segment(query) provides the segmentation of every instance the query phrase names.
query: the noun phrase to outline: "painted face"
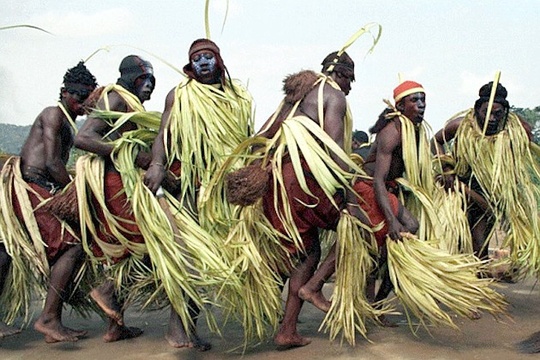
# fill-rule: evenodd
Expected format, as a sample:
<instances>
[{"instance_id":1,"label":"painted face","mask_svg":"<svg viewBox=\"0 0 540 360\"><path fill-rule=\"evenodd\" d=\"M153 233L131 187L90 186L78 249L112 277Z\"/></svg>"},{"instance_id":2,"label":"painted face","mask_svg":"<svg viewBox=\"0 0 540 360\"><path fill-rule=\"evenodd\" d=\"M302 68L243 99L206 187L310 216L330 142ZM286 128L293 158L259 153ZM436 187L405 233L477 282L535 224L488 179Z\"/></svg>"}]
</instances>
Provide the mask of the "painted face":
<instances>
[{"instance_id":1,"label":"painted face","mask_svg":"<svg viewBox=\"0 0 540 360\"><path fill-rule=\"evenodd\" d=\"M419 93L414 93L407 96L401 101L400 106L398 106L398 110L415 124L419 124L423 121L426 103L425 93L421 92L417 92Z\"/></svg>"},{"instance_id":2,"label":"painted face","mask_svg":"<svg viewBox=\"0 0 540 360\"><path fill-rule=\"evenodd\" d=\"M136 93L135 94L139 99L142 102L149 100L154 89L155 83L154 76L150 73L139 76L135 81L135 89Z\"/></svg>"},{"instance_id":3,"label":"painted face","mask_svg":"<svg viewBox=\"0 0 540 360\"><path fill-rule=\"evenodd\" d=\"M219 72L217 66L217 62L216 58L213 53L206 50L201 50L201 51L194 53L191 58L191 62L194 72L201 82L205 83L209 83L214 80L219 76Z\"/></svg>"},{"instance_id":4,"label":"painted face","mask_svg":"<svg viewBox=\"0 0 540 360\"><path fill-rule=\"evenodd\" d=\"M88 88L89 91L83 96L76 92L71 93L65 89L63 92L64 103L69 113L77 116L84 115L86 112L85 100L87 99L90 93L94 89L91 87Z\"/></svg>"},{"instance_id":5,"label":"painted face","mask_svg":"<svg viewBox=\"0 0 540 360\"><path fill-rule=\"evenodd\" d=\"M497 103L493 103L491 111L486 130L486 135L494 135L500 131L499 126L501 122L505 120L506 114L506 110L503 105ZM488 106L488 102L486 100L476 112L477 121L480 128L483 129L487 113Z\"/></svg>"}]
</instances>

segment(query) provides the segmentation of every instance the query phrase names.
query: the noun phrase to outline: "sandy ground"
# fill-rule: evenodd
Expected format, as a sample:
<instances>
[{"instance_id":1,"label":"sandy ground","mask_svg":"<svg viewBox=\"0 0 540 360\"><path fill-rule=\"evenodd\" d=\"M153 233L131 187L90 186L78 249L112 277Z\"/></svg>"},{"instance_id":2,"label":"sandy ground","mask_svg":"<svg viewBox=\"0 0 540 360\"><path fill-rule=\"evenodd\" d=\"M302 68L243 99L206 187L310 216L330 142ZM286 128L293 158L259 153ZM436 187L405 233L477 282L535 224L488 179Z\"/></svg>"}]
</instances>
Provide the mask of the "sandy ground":
<instances>
[{"instance_id":1,"label":"sandy ground","mask_svg":"<svg viewBox=\"0 0 540 360\"><path fill-rule=\"evenodd\" d=\"M497 283L510 304L509 313L511 318L499 322L488 314L478 321L456 318L460 331L444 328L430 328L431 335L419 328L416 337L406 323L405 315L396 315L391 318L401 325L396 328L369 327L369 342L361 337L354 348L347 344L340 345L339 341L330 342L327 335L317 330L324 315L309 304L305 305L300 317L299 331L304 335L312 338L313 342L308 346L285 351L276 351L271 340L243 353L230 350L242 342L242 334L239 326L231 324L224 329L222 337L209 333L205 323L200 328L200 334L213 342L213 347L210 351L202 353L192 349L175 349L169 346L163 337L168 317L167 311L141 313L134 310L126 313L126 324L144 328L144 333L140 338L112 343L104 343L101 338L106 325L98 316L86 320L65 314L65 324L71 327L88 329L88 336L75 343L45 344L42 336L30 327L24 330L21 334L0 340L0 360L31 359L52 359L56 360L75 359L81 360L98 359L239 359L391 359L540 359L540 355L522 355L515 349L515 343L540 330L540 294L532 279L515 284ZM333 285L328 283L324 290L329 296Z\"/></svg>"}]
</instances>

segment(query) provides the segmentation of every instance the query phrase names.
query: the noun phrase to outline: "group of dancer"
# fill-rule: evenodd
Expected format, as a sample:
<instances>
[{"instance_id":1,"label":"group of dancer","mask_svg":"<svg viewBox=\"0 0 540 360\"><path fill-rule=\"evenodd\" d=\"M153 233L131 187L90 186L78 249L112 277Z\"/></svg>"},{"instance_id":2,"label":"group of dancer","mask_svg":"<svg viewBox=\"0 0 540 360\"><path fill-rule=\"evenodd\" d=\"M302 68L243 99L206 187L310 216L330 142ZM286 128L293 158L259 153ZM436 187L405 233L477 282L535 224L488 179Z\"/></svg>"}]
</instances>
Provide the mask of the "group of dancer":
<instances>
[{"instance_id":1,"label":"group of dancer","mask_svg":"<svg viewBox=\"0 0 540 360\"><path fill-rule=\"evenodd\" d=\"M212 311L214 304L243 325L246 340L272 338L279 349L309 345L310 339L299 334L296 323L305 300L328 314L325 321L332 330L359 329L368 319L382 326L393 326L387 315L387 297L397 285L388 268L388 241L428 240L449 254L470 253L481 279L489 240L495 228L506 230L504 246L509 248L513 268L526 275L539 273L540 226L536 215L539 195L532 178L540 174L535 158L530 126L511 112L506 89L497 81L482 86L473 108L456 116L431 139L425 123L426 91L420 83L408 80L397 85L378 120L370 129L373 140L364 159L352 153L352 117L346 98L355 79L355 63L345 51L334 51L323 59L321 72L304 70L284 78L284 99L258 132L254 128L252 97L244 85L229 75L219 47L210 39L197 39L190 45L184 79L167 94L163 113L146 111L143 104L150 99L157 82L151 63L135 54L121 60L117 82L101 87L83 62L66 72L58 105L45 108L37 117L19 155L10 157L2 167L0 191L0 306L1 310L0 338L21 332L12 324L21 317L28 321L28 305L36 293L45 297L43 310L33 325L49 342L78 341L87 332L66 327L61 320L65 302L83 312L97 305L107 319L106 342L138 337L143 330L125 325L124 310L132 303L170 308L170 318L165 337L170 346L208 350L212 346L197 334L197 321L204 316L212 332L222 328ZM355 324L343 325L331 315L344 310L345 303L355 306ZM85 152L71 173L66 164L73 146ZM332 300L323 296L322 287L335 272L336 283ZM346 263L362 269L348 281L339 281L348 271ZM358 288L351 302L343 301L344 287ZM470 318L478 318L481 299L467 311ZM74 119L87 113L85 122L79 130ZM288 283L287 298L283 311L280 295Z\"/></svg>"}]
</instances>

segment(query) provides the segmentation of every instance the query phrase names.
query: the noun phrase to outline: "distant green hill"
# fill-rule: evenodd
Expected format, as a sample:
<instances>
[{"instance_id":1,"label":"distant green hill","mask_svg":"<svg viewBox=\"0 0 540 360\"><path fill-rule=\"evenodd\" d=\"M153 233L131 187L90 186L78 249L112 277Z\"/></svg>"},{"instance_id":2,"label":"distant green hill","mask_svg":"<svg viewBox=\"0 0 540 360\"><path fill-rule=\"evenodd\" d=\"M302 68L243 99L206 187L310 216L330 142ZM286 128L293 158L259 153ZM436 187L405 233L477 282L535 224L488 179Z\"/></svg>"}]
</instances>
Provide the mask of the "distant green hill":
<instances>
[{"instance_id":1,"label":"distant green hill","mask_svg":"<svg viewBox=\"0 0 540 360\"><path fill-rule=\"evenodd\" d=\"M6 124L0 123L0 153L12 154L17 155L19 154L23 144L27 137L30 131L31 125L22 126L10 124ZM82 126L84 120L80 120L76 122L78 129Z\"/></svg>"},{"instance_id":2,"label":"distant green hill","mask_svg":"<svg viewBox=\"0 0 540 360\"><path fill-rule=\"evenodd\" d=\"M0 124L0 152L11 154L19 154L22 146L27 137L31 127L31 125L21 126L9 124Z\"/></svg>"}]
</instances>

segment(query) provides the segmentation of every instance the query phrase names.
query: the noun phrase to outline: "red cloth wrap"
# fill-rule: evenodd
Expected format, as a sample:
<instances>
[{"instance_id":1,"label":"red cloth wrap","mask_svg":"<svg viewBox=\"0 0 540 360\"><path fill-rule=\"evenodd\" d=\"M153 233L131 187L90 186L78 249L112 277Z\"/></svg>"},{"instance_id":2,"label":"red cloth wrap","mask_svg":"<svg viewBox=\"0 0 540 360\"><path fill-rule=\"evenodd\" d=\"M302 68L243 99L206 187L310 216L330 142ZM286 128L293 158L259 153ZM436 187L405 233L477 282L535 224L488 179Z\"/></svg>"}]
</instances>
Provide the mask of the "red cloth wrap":
<instances>
[{"instance_id":1,"label":"red cloth wrap","mask_svg":"<svg viewBox=\"0 0 540 360\"><path fill-rule=\"evenodd\" d=\"M110 213L125 221L119 220L119 224L123 227L125 231L120 231L125 237L136 243L145 243L144 238L139 229L132 211L131 203L128 200L126 195L123 191L123 185L121 175L113 171L106 172L104 186L105 202ZM110 227L106 220L102 210L94 198L94 207L97 209L96 212L97 219L102 226L97 227L98 236L102 241L113 244L118 244L118 242L111 232ZM174 161L168 169L178 177L181 171L179 161ZM92 250L95 256L99 257L103 257L103 252L97 243L93 243ZM111 260L115 263L129 256L129 251L127 248L121 257L114 258Z\"/></svg>"},{"instance_id":2,"label":"red cloth wrap","mask_svg":"<svg viewBox=\"0 0 540 360\"><path fill-rule=\"evenodd\" d=\"M375 226L384 221L383 227L375 233L376 240L379 247L381 247L385 242L386 237L388 233L388 225L384 215L378 204L375 193L372 180L360 180L355 183L353 187L363 200L359 200L358 202L361 207L367 214L371 223L371 226ZM389 191L388 197L392 210L393 214L397 216L399 208L399 199Z\"/></svg>"},{"instance_id":3,"label":"red cloth wrap","mask_svg":"<svg viewBox=\"0 0 540 360\"><path fill-rule=\"evenodd\" d=\"M36 209L41 202L40 198L31 191L27 191L32 207L34 209L34 214L42 239L47 246L45 250L50 265L53 265L64 252L76 244L81 242L64 228L61 221L49 211L40 209ZM24 219L20 205L17 196L13 195L12 200L13 209L20 222L24 224ZM44 199L52 197L48 190L34 183L28 183L28 185ZM13 187L12 194L15 194Z\"/></svg>"},{"instance_id":4,"label":"red cloth wrap","mask_svg":"<svg viewBox=\"0 0 540 360\"><path fill-rule=\"evenodd\" d=\"M293 220L297 227L301 237L305 250L309 251L314 244L318 241L318 233L320 228L325 229L335 230L340 217L340 210L333 205L327 197L310 172L306 162L302 159L302 165L306 181L308 187L318 200L307 194L303 191L296 177L291 160L284 160L283 167L283 175L284 185L289 199ZM263 198L264 213L275 229L283 234L286 234L284 227L276 211L274 204L274 191L273 180L269 179L269 190ZM298 251L291 242L284 240L283 244L293 254ZM338 207L342 202L342 196L338 195L333 195ZM278 194L277 204L282 210L282 201ZM305 206L304 204L318 205L314 207Z\"/></svg>"},{"instance_id":5,"label":"red cloth wrap","mask_svg":"<svg viewBox=\"0 0 540 360\"><path fill-rule=\"evenodd\" d=\"M144 239L135 221L135 218L132 212L132 208L123 189L123 185L121 175L115 172L110 171L105 174L104 189L105 202L110 213L118 218L118 222L123 229L122 234L131 241L135 243L144 243ZM98 205L97 201L94 198L94 206L96 210L96 217L99 222L97 225L98 236L100 240L111 244L118 244L118 242L112 233L102 210ZM93 243L92 250L95 256L99 257L103 256L103 252L97 243ZM117 262L129 256L129 251L127 248L122 256L112 259L113 262Z\"/></svg>"}]
</instances>

